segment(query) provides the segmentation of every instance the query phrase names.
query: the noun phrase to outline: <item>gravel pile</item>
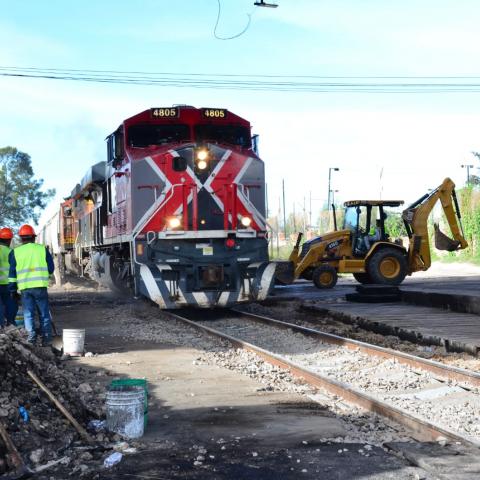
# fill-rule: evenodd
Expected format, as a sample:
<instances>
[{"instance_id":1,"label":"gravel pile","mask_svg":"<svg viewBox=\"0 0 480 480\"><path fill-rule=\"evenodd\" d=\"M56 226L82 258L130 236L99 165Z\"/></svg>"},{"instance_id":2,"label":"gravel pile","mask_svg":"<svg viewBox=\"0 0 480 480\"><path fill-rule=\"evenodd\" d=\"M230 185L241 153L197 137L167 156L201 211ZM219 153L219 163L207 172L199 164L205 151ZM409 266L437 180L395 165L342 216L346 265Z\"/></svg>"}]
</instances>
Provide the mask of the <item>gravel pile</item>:
<instances>
[{"instance_id":1,"label":"gravel pile","mask_svg":"<svg viewBox=\"0 0 480 480\"><path fill-rule=\"evenodd\" d=\"M478 388L470 387L468 391L454 381L440 382L428 372L415 370L406 365L399 364L392 360L368 355L359 351L333 345L325 344L317 340L289 330L280 329L239 318L215 322L215 329L252 343L287 359L314 372L325 375L352 386L379 399L395 405L437 424L471 437L480 441L480 425L477 420L480 415L480 393Z\"/></svg>"},{"instance_id":2,"label":"gravel pile","mask_svg":"<svg viewBox=\"0 0 480 480\"><path fill-rule=\"evenodd\" d=\"M91 433L94 440L102 441L104 446L101 444L86 446L78 433L54 405L48 397L27 374L28 370L33 371L81 425L85 426L93 419L103 416L103 390L98 384L86 381L92 373L79 367L68 369L64 368L65 363L56 358L50 349L30 346L21 331L13 327L9 327L0 332L0 423L4 426L27 466L34 470L40 466L59 459L63 459L59 466L77 474L85 474L96 466L91 462L100 461L106 446L113 438L104 433ZM7 452L6 447L0 439L0 475L11 469L11 459Z\"/></svg>"}]
</instances>

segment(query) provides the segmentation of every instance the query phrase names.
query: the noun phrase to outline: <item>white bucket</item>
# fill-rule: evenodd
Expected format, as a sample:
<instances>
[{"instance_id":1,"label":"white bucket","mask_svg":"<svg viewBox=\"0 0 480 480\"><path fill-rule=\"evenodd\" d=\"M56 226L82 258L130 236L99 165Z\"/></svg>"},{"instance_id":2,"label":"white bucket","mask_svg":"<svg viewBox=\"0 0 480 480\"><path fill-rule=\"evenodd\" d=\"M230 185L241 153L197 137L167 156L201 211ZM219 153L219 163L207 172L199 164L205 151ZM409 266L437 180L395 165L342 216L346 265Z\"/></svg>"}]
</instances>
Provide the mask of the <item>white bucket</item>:
<instances>
[{"instance_id":1,"label":"white bucket","mask_svg":"<svg viewBox=\"0 0 480 480\"><path fill-rule=\"evenodd\" d=\"M63 351L65 355L76 356L82 356L84 351L85 329L63 329Z\"/></svg>"},{"instance_id":2,"label":"white bucket","mask_svg":"<svg viewBox=\"0 0 480 480\"><path fill-rule=\"evenodd\" d=\"M143 387L133 386L116 386L110 388L106 396L106 414L107 428L109 431L117 433L128 438L138 438L142 436L144 432L144 398L145 392Z\"/></svg>"}]
</instances>

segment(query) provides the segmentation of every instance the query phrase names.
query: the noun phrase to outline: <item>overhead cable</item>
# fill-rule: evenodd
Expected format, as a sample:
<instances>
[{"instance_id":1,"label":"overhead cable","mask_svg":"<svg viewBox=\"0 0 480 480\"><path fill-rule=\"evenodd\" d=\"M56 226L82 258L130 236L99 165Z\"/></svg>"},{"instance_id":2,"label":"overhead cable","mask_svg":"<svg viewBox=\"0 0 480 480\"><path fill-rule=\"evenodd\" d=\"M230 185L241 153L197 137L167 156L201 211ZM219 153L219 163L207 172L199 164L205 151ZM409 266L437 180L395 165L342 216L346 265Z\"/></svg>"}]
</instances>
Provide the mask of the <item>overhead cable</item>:
<instances>
[{"instance_id":1,"label":"overhead cable","mask_svg":"<svg viewBox=\"0 0 480 480\"><path fill-rule=\"evenodd\" d=\"M365 76L361 77L351 76L314 76L239 74L176 73L168 72L138 72L25 67L14 67L0 66L0 76L6 77L102 83L130 85L222 89L285 92L329 93L333 92L348 93L447 93L480 92L480 76L450 76L424 77L404 76L397 77Z\"/></svg>"}]
</instances>

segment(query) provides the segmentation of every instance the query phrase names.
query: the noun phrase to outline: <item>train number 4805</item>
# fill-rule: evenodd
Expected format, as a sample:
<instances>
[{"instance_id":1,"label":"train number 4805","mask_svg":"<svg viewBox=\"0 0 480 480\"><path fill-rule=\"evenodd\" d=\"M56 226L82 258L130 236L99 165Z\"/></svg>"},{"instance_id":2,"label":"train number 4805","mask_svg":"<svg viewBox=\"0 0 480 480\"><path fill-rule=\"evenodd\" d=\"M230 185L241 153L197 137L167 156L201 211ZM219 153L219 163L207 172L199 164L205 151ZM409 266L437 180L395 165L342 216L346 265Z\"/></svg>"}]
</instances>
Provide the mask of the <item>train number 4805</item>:
<instances>
[{"instance_id":1,"label":"train number 4805","mask_svg":"<svg viewBox=\"0 0 480 480\"><path fill-rule=\"evenodd\" d=\"M225 118L227 113L228 112L224 109L211 109L205 108L207 109L203 109L203 116L209 118Z\"/></svg>"},{"instance_id":2,"label":"train number 4805","mask_svg":"<svg viewBox=\"0 0 480 480\"><path fill-rule=\"evenodd\" d=\"M152 117L157 118L171 118L178 117L178 109L174 107L169 107L171 108L155 108L151 110L151 113Z\"/></svg>"}]
</instances>

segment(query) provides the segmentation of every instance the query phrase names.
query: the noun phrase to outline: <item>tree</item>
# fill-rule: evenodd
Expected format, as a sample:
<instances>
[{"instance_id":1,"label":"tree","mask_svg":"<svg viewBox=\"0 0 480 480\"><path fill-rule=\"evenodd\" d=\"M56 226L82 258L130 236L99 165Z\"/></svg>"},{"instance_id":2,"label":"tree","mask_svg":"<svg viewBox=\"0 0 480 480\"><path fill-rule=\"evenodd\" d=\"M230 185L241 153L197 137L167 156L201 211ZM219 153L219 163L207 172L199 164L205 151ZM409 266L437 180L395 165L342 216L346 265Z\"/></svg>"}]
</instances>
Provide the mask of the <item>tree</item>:
<instances>
[{"instance_id":1,"label":"tree","mask_svg":"<svg viewBox=\"0 0 480 480\"><path fill-rule=\"evenodd\" d=\"M476 186L480 185L480 177L477 175L470 174L469 177L469 181L470 185L474 185ZM479 160L480 160L480 153L478 152L472 151L471 153Z\"/></svg>"},{"instance_id":2,"label":"tree","mask_svg":"<svg viewBox=\"0 0 480 480\"><path fill-rule=\"evenodd\" d=\"M54 188L42 192L43 179L35 179L30 156L26 153L20 151L13 147L8 146L0 149L0 226L8 226L13 227L32 220L37 224L41 208L44 209L47 203L55 194Z\"/></svg>"}]
</instances>

